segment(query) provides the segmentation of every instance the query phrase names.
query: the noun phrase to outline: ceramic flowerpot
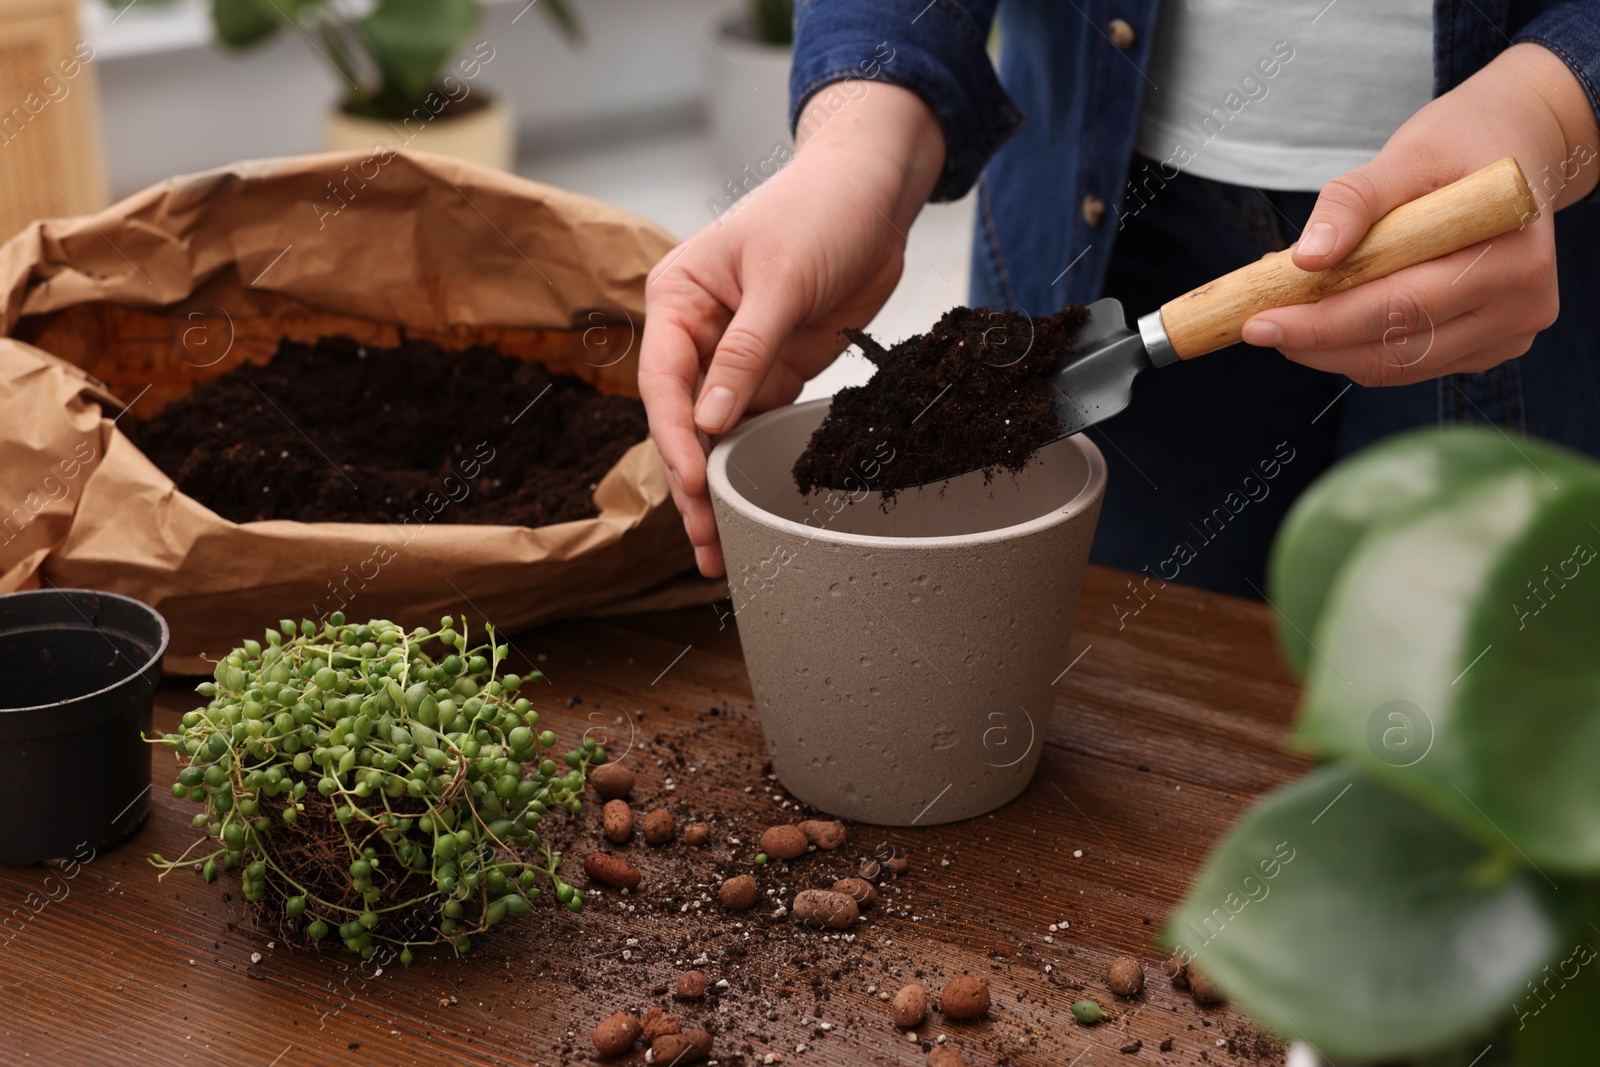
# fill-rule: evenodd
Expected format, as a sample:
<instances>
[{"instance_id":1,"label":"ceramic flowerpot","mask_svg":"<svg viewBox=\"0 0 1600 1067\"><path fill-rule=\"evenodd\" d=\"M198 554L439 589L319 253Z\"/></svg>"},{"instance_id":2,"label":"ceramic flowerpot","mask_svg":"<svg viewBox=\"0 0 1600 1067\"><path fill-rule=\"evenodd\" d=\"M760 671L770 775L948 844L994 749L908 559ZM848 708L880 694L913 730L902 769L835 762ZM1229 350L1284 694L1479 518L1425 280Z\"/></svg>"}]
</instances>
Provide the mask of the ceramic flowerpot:
<instances>
[{"instance_id":1,"label":"ceramic flowerpot","mask_svg":"<svg viewBox=\"0 0 1600 1067\"><path fill-rule=\"evenodd\" d=\"M794 143L788 125L788 86L793 50L787 45L770 45L756 39L746 20L734 17L723 23L716 36L717 49L707 54L709 87L708 118L718 165L742 196L754 182L770 177L789 157Z\"/></svg>"},{"instance_id":2,"label":"ceramic flowerpot","mask_svg":"<svg viewBox=\"0 0 1600 1067\"><path fill-rule=\"evenodd\" d=\"M323 140L328 151L373 151L379 144L394 152L402 150L430 152L510 172L516 161L516 134L511 107L502 97L489 97L481 91L446 105L435 115L424 106L404 119L377 119L349 114L337 106L328 113Z\"/></svg>"},{"instance_id":3,"label":"ceramic flowerpot","mask_svg":"<svg viewBox=\"0 0 1600 1067\"><path fill-rule=\"evenodd\" d=\"M1004 804L1026 788L1035 770L1053 705L1054 684L1068 664L1069 637L1106 479L1104 459L1082 434L1047 446L1026 470L985 481L980 471L925 489L904 490L886 504L872 487L895 461L894 441L863 442L858 477L838 491L801 497L790 470L831 403L823 399L778 410L751 420L718 443L709 460L709 481L728 570L730 596L765 738L777 776L799 799L835 815L882 825L927 825L974 817Z\"/></svg>"},{"instance_id":4,"label":"ceramic flowerpot","mask_svg":"<svg viewBox=\"0 0 1600 1067\"><path fill-rule=\"evenodd\" d=\"M148 815L152 752L143 739L151 730L151 705L170 631L162 617L143 603L120 595L80 589L47 588L0 595L0 675L6 682L0 701L0 809L11 814L0 826L0 864L22 864L69 857L81 862L130 835Z\"/></svg>"}]
</instances>

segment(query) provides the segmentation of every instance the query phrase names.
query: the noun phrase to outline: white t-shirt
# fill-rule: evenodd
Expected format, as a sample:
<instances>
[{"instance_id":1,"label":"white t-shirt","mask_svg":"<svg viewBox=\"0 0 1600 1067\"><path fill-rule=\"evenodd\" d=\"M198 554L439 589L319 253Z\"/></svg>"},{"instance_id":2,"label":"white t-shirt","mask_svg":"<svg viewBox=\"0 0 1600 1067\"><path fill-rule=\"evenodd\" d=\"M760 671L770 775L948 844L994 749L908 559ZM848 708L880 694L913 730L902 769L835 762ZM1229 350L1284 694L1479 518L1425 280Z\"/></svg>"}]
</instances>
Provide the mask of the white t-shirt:
<instances>
[{"instance_id":1,"label":"white t-shirt","mask_svg":"<svg viewBox=\"0 0 1600 1067\"><path fill-rule=\"evenodd\" d=\"M1159 13L1137 143L1139 153L1201 177L1266 189L1315 191L1340 173L1369 161L1398 127L1432 98L1432 0L1164 0Z\"/></svg>"}]
</instances>

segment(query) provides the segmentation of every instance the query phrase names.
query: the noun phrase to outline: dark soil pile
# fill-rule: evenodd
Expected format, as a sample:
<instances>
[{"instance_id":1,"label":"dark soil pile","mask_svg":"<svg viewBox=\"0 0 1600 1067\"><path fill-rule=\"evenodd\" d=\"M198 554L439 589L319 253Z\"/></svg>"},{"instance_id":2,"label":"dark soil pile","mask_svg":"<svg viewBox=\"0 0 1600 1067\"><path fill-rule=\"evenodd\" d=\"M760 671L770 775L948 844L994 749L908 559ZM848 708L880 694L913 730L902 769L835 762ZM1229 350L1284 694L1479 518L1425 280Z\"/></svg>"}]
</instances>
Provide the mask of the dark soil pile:
<instances>
[{"instance_id":1,"label":"dark soil pile","mask_svg":"<svg viewBox=\"0 0 1600 1067\"><path fill-rule=\"evenodd\" d=\"M310 345L284 340L270 364L244 364L200 386L143 423L123 423L134 443L187 494L233 522L264 520L471 523L534 527L595 516L592 491L606 472L649 431L642 405L632 398L602 395L582 381L480 346L453 353L426 341L406 340L393 349L361 346L348 337L333 337Z\"/></svg>"},{"instance_id":2,"label":"dark soil pile","mask_svg":"<svg viewBox=\"0 0 1600 1067\"><path fill-rule=\"evenodd\" d=\"M864 485L892 499L895 490L940 481L980 467L990 476L998 470L1020 471L1039 448L1060 436L1050 378L1059 359L1072 351L1073 333L1087 318L1085 308L1074 306L1048 318L1032 319L1019 312L960 307L947 312L930 333L907 339L886 350L861 330L844 332L878 368L867 384L841 390L792 472L802 493Z\"/></svg>"}]
</instances>

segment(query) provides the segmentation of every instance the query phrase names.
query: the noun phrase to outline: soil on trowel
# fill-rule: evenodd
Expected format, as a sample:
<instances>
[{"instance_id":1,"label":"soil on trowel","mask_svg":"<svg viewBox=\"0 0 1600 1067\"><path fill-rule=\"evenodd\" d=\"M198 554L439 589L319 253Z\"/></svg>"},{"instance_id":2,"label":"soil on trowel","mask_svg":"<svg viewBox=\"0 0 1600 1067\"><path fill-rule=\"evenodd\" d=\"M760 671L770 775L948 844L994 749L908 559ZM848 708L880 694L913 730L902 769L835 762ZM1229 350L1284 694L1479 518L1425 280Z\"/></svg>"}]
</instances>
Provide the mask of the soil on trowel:
<instances>
[{"instance_id":1,"label":"soil on trowel","mask_svg":"<svg viewBox=\"0 0 1600 1067\"><path fill-rule=\"evenodd\" d=\"M310 345L285 339L269 364L243 364L199 386L143 423L123 423L134 443L187 494L233 522L278 519L304 521L471 523L535 527L596 516L593 491L603 475L649 431L643 407L636 399L601 394L581 380L479 345L456 353L426 341L406 340L394 348L366 347L347 337L331 337Z\"/></svg>"},{"instance_id":2,"label":"soil on trowel","mask_svg":"<svg viewBox=\"0 0 1600 1067\"><path fill-rule=\"evenodd\" d=\"M801 493L865 486L891 500L897 490L940 481L979 468L990 478L998 471L1020 471L1039 448L1060 436L1050 379L1060 358L1072 351L1074 331L1088 318L1085 308L1076 305L1047 318L1031 319L1021 312L959 307L948 312L929 333L912 337L886 349L860 329L843 332L877 368L867 384L841 390L792 471Z\"/></svg>"}]
</instances>

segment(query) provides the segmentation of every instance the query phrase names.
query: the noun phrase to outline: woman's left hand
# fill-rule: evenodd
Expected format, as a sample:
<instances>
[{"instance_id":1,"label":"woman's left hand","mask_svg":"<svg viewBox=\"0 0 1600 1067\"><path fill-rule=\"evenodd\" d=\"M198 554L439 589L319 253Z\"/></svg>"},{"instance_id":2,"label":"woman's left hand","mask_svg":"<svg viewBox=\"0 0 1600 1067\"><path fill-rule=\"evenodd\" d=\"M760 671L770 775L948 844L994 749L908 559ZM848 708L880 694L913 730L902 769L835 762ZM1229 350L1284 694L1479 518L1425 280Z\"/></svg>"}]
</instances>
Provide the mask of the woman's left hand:
<instances>
[{"instance_id":1,"label":"woman's left hand","mask_svg":"<svg viewBox=\"0 0 1600 1067\"><path fill-rule=\"evenodd\" d=\"M1539 217L1521 229L1311 304L1277 309L1254 315L1242 328L1245 343L1279 349L1293 361L1346 376L1364 386L1407 384L1451 373L1481 372L1527 351L1537 333L1553 323L1559 310L1553 213L1593 190L1600 167L1594 112L1580 83L1558 56L1537 44L1514 45L1459 87L1429 103L1398 129L1374 160L1333 180L1324 188L1294 250L1294 261L1302 270L1321 271L1337 264L1353 249L1373 222L1395 208L1512 154L1519 161L1541 210Z\"/></svg>"}]
</instances>

